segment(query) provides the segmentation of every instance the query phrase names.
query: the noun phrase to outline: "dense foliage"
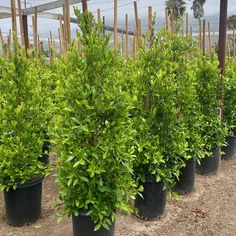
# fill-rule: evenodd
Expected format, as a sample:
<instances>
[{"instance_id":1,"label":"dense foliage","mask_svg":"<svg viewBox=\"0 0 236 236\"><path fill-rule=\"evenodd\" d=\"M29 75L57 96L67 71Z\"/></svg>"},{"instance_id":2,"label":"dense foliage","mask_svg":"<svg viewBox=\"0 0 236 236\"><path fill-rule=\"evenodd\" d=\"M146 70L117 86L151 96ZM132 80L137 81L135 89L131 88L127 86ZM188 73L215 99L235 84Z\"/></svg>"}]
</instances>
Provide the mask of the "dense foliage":
<instances>
[{"instance_id":1,"label":"dense foliage","mask_svg":"<svg viewBox=\"0 0 236 236\"><path fill-rule=\"evenodd\" d=\"M132 92L136 98L133 115L134 125L137 131L136 139L137 149L137 156L135 164L135 173L138 179L144 181L151 177L157 181L162 181L167 182L170 186L174 184L174 180L178 177L180 168L184 165L184 160L192 158L201 158L204 154L203 145L200 134L201 117L200 108L197 97L196 88L195 60L194 57L197 52L190 39L184 39L179 36L168 35L165 37L161 32L156 38L151 48L140 52L140 58L133 69L134 73L133 83L132 87L134 88Z\"/></svg>"},{"instance_id":2,"label":"dense foliage","mask_svg":"<svg viewBox=\"0 0 236 236\"><path fill-rule=\"evenodd\" d=\"M16 188L17 184L22 184L35 178L46 174L48 168L39 161L42 154L42 147L45 140L49 120L51 116L50 108L51 100L47 92L47 74L41 65L41 61L36 59L31 61L22 55L17 56L11 56L7 58L0 57L0 115L1 119L0 126L0 187L7 190L11 188Z\"/></svg>"},{"instance_id":3,"label":"dense foliage","mask_svg":"<svg viewBox=\"0 0 236 236\"><path fill-rule=\"evenodd\" d=\"M108 44L109 36L103 36L101 28L101 24L92 25L93 17L90 13L84 16L76 9L79 25L82 33L79 37L83 45L83 48L78 55L78 50L73 50L69 53L67 62L61 61L57 62L59 67L56 94L58 105L57 114L54 125L55 142L60 152L57 180L61 188L60 195L62 201L65 207L65 214L78 216L79 214L84 212L88 214L96 224L95 231L102 227L109 228L111 217L113 221L117 209L123 210L127 212L133 210L129 199L135 197L136 189L132 174L133 172L134 148L132 147L133 137L132 121L129 114L132 103L128 93L122 90L122 86L125 82L122 70L124 66L124 61Z\"/></svg>"},{"instance_id":4,"label":"dense foliage","mask_svg":"<svg viewBox=\"0 0 236 236\"><path fill-rule=\"evenodd\" d=\"M226 66L226 72L224 90L224 120L226 123L228 127L229 131L229 135L234 136L236 136L236 58L231 58L233 59L228 59Z\"/></svg>"},{"instance_id":5,"label":"dense foliage","mask_svg":"<svg viewBox=\"0 0 236 236\"><path fill-rule=\"evenodd\" d=\"M220 71L218 65L218 61L215 59L210 59L206 57L200 57L198 60L197 69L196 67L197 73L197 82L196 86L199 100L200 104L200 109L203 116L202 129L202 136L201 134L202 139L205 144L206 150L209 151L213 148L220 147L224 144L224 140L227 133L227 129L225 123L221 122L220 98L222 89L221 84L221 78Z\"/></svg>"}]
</instances>

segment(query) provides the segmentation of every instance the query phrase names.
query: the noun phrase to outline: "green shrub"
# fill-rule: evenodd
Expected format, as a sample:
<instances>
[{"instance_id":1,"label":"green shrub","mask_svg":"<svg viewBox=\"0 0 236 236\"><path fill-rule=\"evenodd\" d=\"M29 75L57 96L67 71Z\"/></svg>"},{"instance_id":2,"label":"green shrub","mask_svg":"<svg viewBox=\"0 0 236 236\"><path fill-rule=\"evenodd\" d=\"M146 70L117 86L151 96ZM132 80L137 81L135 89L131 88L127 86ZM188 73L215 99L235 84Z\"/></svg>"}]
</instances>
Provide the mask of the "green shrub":
<instances>
[{"instance_id":1,"label":"green shrub","mask_svg":"<svg viewBox=\"0 0 236 236\"><path fill-rule=\"evenodd\" d=\"M180 169L184 166L184 160L192 158L201 158L203 154L203 144L200 138L200 134L199 127L201 123L201 115L197 99L196 86L195 66L193 62L194 58L195 49L190 39L183 39L182 37L169 35L166 37L160 32L156 38L151 48L147 50L141 50L136 68L130 69L134 71L133 78L130 83L133 88L130 93L135 95L136 100L132 114L134 118L134 124L137 131L136 141L137 149L137 156L135 164L135 172L137 179L143 182L150 177L154 178L157 182L162 181L166 182L172 187L176 178L178 178Z\"/></svg>"},{"instance_id":2,"label":"green shrub","mask_svg":"<svg viewBox=\"0 0 236 236\"><path fill-rule=\"evenodd\" d=\"M224 120L226 123L228 127L229 131L229 135L234 136L236 136L236 58L232 58L228 60L226 64L225 86L224 87Z\"/></svg>"},{"instance_id":3,"label":"green shrub","mask_svg":"<svg viewBox=\"0 0 236 236\"><path fill-rule=\"evenodd\" d=\"M220 107L221 85L221 77L219 68L218 64L218 60L214 59L210 59L206 57L200 57L198 61L196 69L197 75L197 88L198 98L200 105L201 112L203 116L202 129L201 127L202 133L201 137L205 144L206 152L213 148L217 147L221 147L224 143L225 136L227 133L227 129L224 123L221 122L220 113Z\"/></svg>"},{"instance_id":4,"label":"green shrub","mask_svg":"<svg viewBox=\"0 0 236 236\"><path fill-rule=\"evenodd\" d=\"M22 184L35 178L43 176L48 172L48 168L39 161L39 158L42 154L42 146L45 140L45 132L47 129L49 118L51 115L49 107L51 103L50 99L46 94L43 86L44 82L44 75L41 71L41 62L37 60L30 61L22 55L17 56L10 56L8 60L0 56L0 115L1 119L0 128L0 188L8 190L11 188L16 188L18 184Z\"/></svg>"},{"instance_id":5,"label":"green shrub","mask_svg":"<svg viewBox=\"0 0 236 236\"><path fill-rule=\"evenodd\" d=\"M60 67L59 71L58 80L56 84L57 110L52 131L55 136L55 141L60 153L58 169L57 181L60 187L60 197L64 206L64 214L74 215L77 216L82 212L86 212L96 224L95 231L102 227L109 228L111 223L110 218L114 219L117 209L123 210L128 212L132 210L130 202L130 198L134 198L136 191L136 187L132 177L134 157L132 121L130 117L129 110L132 105L132 101L128 94L121 88L125 80L123 71L124 65L124 61L113 49L108 46L109 36L103 36L101 28L101 24L96 24L92 28L93 16L89 13L86 18L77 9L76 12L79 24L82 33L79 37L83 45L83 49L79 52L72 49L66 61L57 61L57 66ZM84 23L87 18L88 24Z\"/></svg>"}]
</instances>

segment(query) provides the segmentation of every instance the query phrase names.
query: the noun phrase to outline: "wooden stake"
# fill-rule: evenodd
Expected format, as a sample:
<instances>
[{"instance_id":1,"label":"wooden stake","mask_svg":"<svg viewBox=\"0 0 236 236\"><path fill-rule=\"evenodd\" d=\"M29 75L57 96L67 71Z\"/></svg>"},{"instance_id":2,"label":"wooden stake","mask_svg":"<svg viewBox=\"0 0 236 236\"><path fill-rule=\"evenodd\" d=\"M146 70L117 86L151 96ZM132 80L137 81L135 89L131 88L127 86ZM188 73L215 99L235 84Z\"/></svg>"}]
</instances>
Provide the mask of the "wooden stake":
<instances>
[{"instance_id":1,"label":"wooden stake","mask_svg":"<svg viewBox=\"0 0 236 236\"><path fill-rule=\"evenodd\" d=\"M148 11L148 46L150 49L151 45L152 41L151 43L152 38L151 40L152 28L152 16L153 18L152 13L152 8L153 7L149 6Z\"/></svg>"},{"instance_id":2,"label":"wooden stake","mask_svg":"<svg viewBox=\"0 0 236 236\"><path fill-rule=\"evenodd\" d=\"M186 36L190 35L189 34L189 20L188 13L186 13Z\"/></svg>"},{"instance_id":3,"label":"wooden stake","mask_svg":"<svg viewBox=\"0 0 236 236\"><path fill-rule=\"evenodd\" d=\"M118 49L118 41L117 30L118 18L117 13L118 15L118 9L117 0L114 0L114 48L117 49Z\"/></svg>"},{"instance_id":4,"label":"wooden stake","mask_svg":"<svg viewBox=\"0 0 236 236\"><path fill-rule=\"evenodd\" d=\"M88 9L87 0L82 0L82 9L84 14L88 12Z\"/></svg>"},{"instance_id":5,"label":"wooden stake","mask_svg":"<svg viewBox=\"0 0 236 236\"><path fill-rule=\"evenodd\" d=\"M100 9L97 9L97 20L100 21L101 20L101 16Z\"/></svg>"},{"instance_id":6,"label":"wooden stake","mask_svg":"<svg viewBox=\"0 0 236 236\"><path fill-rule=\"evenodd\" d=\"M126 25L126 38L125 43L126 41L126 45L125 49L126 47L125 54L126 60L128 58L129 50L129 44L128 39L129 41L128 32L128 15L127 13L125 17Z\"/></svg>"},{"instance_id":7,"label":"wooden stake","mask_svg":"<svg viewBox=\"0 0 236 236\"><path fill-rule=\"evenodd\" d=\"M203 23L203 37L202 42L203 40L202 45L202 52L204 56L206 52L206 22L204 18Z\"/></svg>"}]
</instances>

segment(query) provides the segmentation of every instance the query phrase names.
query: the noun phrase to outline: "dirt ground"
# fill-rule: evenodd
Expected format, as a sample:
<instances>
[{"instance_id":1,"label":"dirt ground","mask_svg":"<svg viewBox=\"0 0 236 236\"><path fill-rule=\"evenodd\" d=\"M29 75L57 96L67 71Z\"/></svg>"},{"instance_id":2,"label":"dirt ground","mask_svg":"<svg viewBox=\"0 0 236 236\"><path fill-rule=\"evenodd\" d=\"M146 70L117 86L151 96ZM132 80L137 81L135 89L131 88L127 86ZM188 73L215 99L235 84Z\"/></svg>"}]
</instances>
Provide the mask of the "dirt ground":
<instances>
[{"instance_id":1,"label":"dirt ground","mask_svg":"<svg viewBox=\"0 0 236 236\"><path fill-rule=\"evenodd\" d=\"M167 203L166 211L162 219L150 222L141 220L134 216L130 216L119 214L116 223L116 236L191 236L236 236L236 158L231 161L222 161L219 172L216 176L201 176L197 175L195 190L192 194L178 197L180 199L169 199ZM0 236L72 236L72 230L71 219L66 219L57 225L55 204L58 193L58 189L54 181L55 176L51 175L44 180L43 189L43 210L41 219L36 224L25 226L21 228L13 228L7 224L4 214L4 205L3 194L0 194Z\"/></svg>"}]
</instances>

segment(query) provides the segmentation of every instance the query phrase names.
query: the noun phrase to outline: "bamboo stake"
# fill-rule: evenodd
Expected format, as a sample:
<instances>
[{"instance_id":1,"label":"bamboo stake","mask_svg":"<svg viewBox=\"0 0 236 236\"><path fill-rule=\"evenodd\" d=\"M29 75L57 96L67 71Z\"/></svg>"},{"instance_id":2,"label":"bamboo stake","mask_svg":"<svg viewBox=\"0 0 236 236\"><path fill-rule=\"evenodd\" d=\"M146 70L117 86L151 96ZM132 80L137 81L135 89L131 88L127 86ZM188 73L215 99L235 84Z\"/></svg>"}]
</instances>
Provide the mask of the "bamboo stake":
<instances>
[{"instance_id":1,"label":"bamboo stake","mask_svg":"<svg viewBox=\"0 0 236 236\"><path fill-rule=\"evenodd\" d=\"M138 23L139 19L138 12L137 1L134 1L134 7L135 19L136 29L139 34L138 30L139 28L139 21Z\"/></svg>"},{"instance_id":2,"label":"bamboo stake","mask_svg":"<svg viewBox=\"0 0 236 236\"><path fill-rule=\"evenodd\" d=\"M165 10L165 29L167 33L169 30L169 25L168 12L169 11Z\"/></svg>"},{"instance_id":3,"label":"bamboo stake","mask_svg":"<svg viewBox=\"0 0 236 236\"><path fill-rule=\"evenodd\" d=\"M17 31L16 16L16 9L15 0L11 0L11 9L12 23L12 32L15 32L17 35Z\"/></svg>"},{"instance_id":4,"label":"bamboo stake","mask_svg":"<svg viewBox=\"0 0 236 236\"><path fill-rule=\"evenodd\" d=\"M208 22L208 40L209 46L208 44L209 49L209 53L211 56L211 47L212 49L211 40L211 29L210 22Z\"/></svg>"},{"instance_id":5,"label":"bamboo stake","mask_svg":"<svg viewBox=\"0 0 236 236\"><path fill-rule=\"evenodd\" d=\"M63 16L64 22L63 31L64 37L65 49L64 47L65 53L66 53L68 49L68 41L67 26L68 25L67 20L68 20L67 15L66 7L67 6L63 5Z\"/></svg>"},{"instance_id":6,"label":"bamboo stake","mask_svg":"<svg viewBox=\"0 0 236 236\"><path fill-rule=\"evenodd\" d=\"M133 58L136 59L136 30L134 30L133 43Z\"/></svg>"},{"instance_id":7,"label":"bamboo stake","mask_svg":"<svg viewBox=\"0 0 236 236\"><path fill-rule=\"evenodd\" d=\"M9 35L7 37L7 43L8 51L10 54L11 48L11 40L12 32L10 28L9 30Z\"/></svg>"},{"instance_id":8,"label":"bamboo stake","mask_svg":"<svg viewBox=\"0 0 236 236\"><path fill-rule=\"evenodd\" d=\"M189 34L189 20L188 13L186 13L186 36L190 35Z\"/></svg>"},{"instance_id":9,"label":"bamboo stake","mask_svg":"<svg viewBox=\"0 0 236 236\"><path fill-rule=\"evenodd\" d=\"M60 28L58 28L58 36L59 40L60 52L61 54L63 52L62 45L62 40L61 35Z\"/></svg>"},{"instance_id":10,"label":"bamboo stake","mask_svg":"<svg viewBox=\"0 0 236 236\"><path fill-rule=\"evenodd\" d=\"M125 55L125 44L124 35L122 32L121 36L122 44L122 55Z\"/></svg>"},{"instance_id":11,"label":"bamboo stake","mask_svg":"<svg viewBox=\"0 0 236 236\"><path fill-rule=\"evenodd\" d=\"M2 45L2 49L4 49L4 42L2 32L0 27L0 40Z\"/></svg>"},{"instance_id":12,"label":"bamboo stake","mask_svg":"<svg viewBox=\"0 0 236 236\"><path fill-rule=\"evenodd\" d=\"M136 47L139 47L139 38L141 35L141 33L139 31L140 27L139 26L139 17L138 10L137 1L134 1L134 7L135 19L135 23L137 34L137 35Z\"/></svg>"},{"instance_id":13,"label":"bamboo stake","mask_svg":"<svg viewBox=\"0 0 236 236\"><path fill-rule=\"evenodd\" d=\"M202 52L204 56L206 52L206 22L204 18L203 23L203 32L202 47Z\"/></svg>"},{"instance_id":14,"label":"bamboo stake","mask_svg":"<svg viewBox=\"0 0 236 236\"><path fill-rule=\"evenodd\" d=\"M5 48L6 44L4 41L1 29L0 27L0 40L2 45L2 49L4 54L4 56L6 56L6 52Z\"/></svg>"},{"instance_id":15,"label":"bamboo stake","mask_svg":"<svg viewBox=\"0 0 236 236\"><path fill-rule=\"evenodd\" d=\"M174 16L172 12L170 16L171 24L171 34L175 34L175 27Z\"/></svg>"},{"instance_id":16,"label":"bamboo stake","mask_svg":"<svg viewBox=\"0 0 236 236\"><path fill-rule=\"evenodd\" d=\"M201 19L199 19L199 46L200 52L202 49L202 26Z\"/></svg>"},{"instance_id":17,"label":"bamboo stake","mask_svg":"<svg viewBox=\"0 0 236 236\"><path fill-rule=\"evenodd\" d=\"M151 38L152 34L151 36L152 32L152 8L153 7L149 6L148 11L148 48L152 47L151 46L151 42L152 44L151 40L152 40Z\"/></svg>"},{"instance_id":18,"label":"bamboo stake","mask_svg":"<svg viewBox=\"0 0 236 236\"><path fill-rule=\"evenodd\" d=\"M65 54L65 43L66 45L65 40L65 36L64 38L65 34L64 29L62 21L62 17L63 16L59 15L59 25L61 38L61 42L62 46L61 51L64 56Z\"/></svg>"},{"instance_id":19,"label":"bamboo stake","mask_svg":"<svg viewBox=\"0 0 236 236\"><path fill-rule=\"evenodd\" d=\"M215 52L215 32L213 32L212 45L213 43L213 52Z\"/></svg>"},{"instance_id":20,"label":"bamboo stake","mask_svg":"<svg viewBox=\"0 0 236 236\"><path fill-rule=\"evenodd\" d=\"M114 0L114 48L117 49L118 49L118 42L117 29L118 19L118 15L117 17L118 11L117 0Z\"/></svg>"},{"instance_id":21,"label":"bamboo stake","mask_svg":"<svg viewBox=\"0 0 236 236\"><path fill-rule=\"evenodd\" d=\"M35 30L34 35L35 33L34 39L34 43L36 51L37 57L39 53L38 46L38 26L37 28L38 22L37 24L38 20L37 11L37 7L35 7L34 20L34 32Z\"/></svg>"},{"instance_id":22,"label":"bamboo stake","mask_svg":"<svg viewBox=\"0 0 236 236\"><path fill-rule=\"evenodd\" d=\"M41 53L41 46L39 33L37 37L38 47L38 55L42 54Z\"/></svg>"},{"instance_id":23,"label":"bamboo stake","mask_svg":"<svg viewBox=\"0 0 236 236\"><path fill-rule=\"evenodd\" d=\"M14 52L17 53L18 47L17 29L16 14L16 7L15 0L11 0L11 8L12 24L12 28L13 40Z\"/></svg>"},{"instance_id":24,"label":"bamboo stake","mask_svg":"<svg viewBox=\"0 0 236 236\"><path fill-rule=\"evenodd\" d=\"M191 38L193 33L192 25L190 28L190 32Z\"/></svg>"},{"instance_id":25,"label":"bamboo stake","mask_svg":"<svg viewBox=\"0 0 236 236\"><path fill-rule=\"evenodd\" d=\"M18 0L18 12L20 24L21 41L22 47L24 47L24 41L25 43L24 35L23 22L22 13L21 0Z\"/></svg>"},{"instance_id":26,"label":"bamboo stake","mask_svg":"<svg viewBox=\"0 0 236 236\"><path fill-rule=\"evenodd\" d=\"M67 25L66 29L67 29L68 47L69 46L71 45L71 31L70 16L70 4L69 0L66 0L66 5L65 3L66 9Z\"/></svg>"},{"instance_id":27,"label":"bamboo stake","mask_svg":"<svg viewBox=\"0 0 236 236\"><path fill-rule=\"evenodd\" d=\"M138 46L137 44L138 48L142 45L142 39L141 34L142 36L142 28L141 19L139 19L138 24L139 28L138 26L138 33L137 31L138 40L137 38L138 42Z\"/></svg>"},{"instance_id":28,"label":"bamboo stake","mask_svg":"<svg viewBox=\"0 0 236 236\"><path fill-rule=\"evenodd\" d=\"M50 38L48 38L48 42L49 52L50 61L52 61L52 57L51 46Z\"/></svg>"},{"instance_id":29,"label":"bamboo stake","mask_svg":"<svg viewBox=\"0 0 236 236\"><path fill-rule=\"evenodd\" d=\"M125 19L126 23L126 41L125 39L126 43L126 49L125 54L126 60L128 58L129 50L129 44L128 39L129 41L128 32L128 15L127 13L125 17L126 21Z\"/></svg>"}]
</instances>

